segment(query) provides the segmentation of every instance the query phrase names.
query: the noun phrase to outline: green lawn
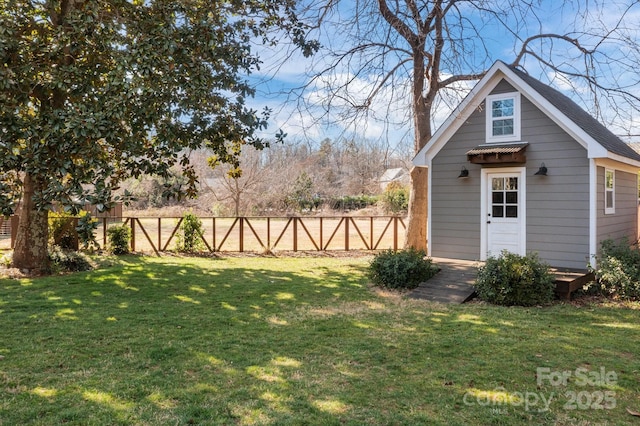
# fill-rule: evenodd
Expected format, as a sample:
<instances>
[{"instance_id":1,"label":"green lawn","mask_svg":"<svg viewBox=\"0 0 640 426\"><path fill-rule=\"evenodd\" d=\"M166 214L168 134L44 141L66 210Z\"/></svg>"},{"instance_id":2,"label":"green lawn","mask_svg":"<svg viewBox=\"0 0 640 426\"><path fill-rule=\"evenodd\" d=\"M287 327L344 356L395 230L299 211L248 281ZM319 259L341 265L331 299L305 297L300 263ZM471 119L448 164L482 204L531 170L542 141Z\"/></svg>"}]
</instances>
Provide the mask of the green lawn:
<instances>
[{"instance_id":1,"label":"green lawn","mask_svg":"<svg viewBox=\"0 0 640 426\"><path fill-rule=\"evenodd\" d=\"M53 424L102 425L274 424L479 425L556 424L562 425L639 424L640 420L627 413L627 408L640 412L640 307L554 305L546 308L499 308L478 303L452 306L409 300L370 289L364 276L367 258L280 258L240 257L226 259L126 257L94 272L29 280L0 280L0 425Z\"/></svg>"}]
</instances>

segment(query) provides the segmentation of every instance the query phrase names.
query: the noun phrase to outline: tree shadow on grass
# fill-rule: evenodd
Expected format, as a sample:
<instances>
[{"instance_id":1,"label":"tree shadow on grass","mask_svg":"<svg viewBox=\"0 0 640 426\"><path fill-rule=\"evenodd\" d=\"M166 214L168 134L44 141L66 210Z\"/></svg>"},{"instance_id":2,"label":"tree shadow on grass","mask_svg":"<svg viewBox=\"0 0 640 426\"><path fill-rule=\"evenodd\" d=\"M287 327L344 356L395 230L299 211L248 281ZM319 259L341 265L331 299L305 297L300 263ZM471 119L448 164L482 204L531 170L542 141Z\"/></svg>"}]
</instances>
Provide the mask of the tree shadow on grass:
<instances>
[{"instance_id":1,"label":"tree shadow on grass","mask_svg":"<svg viewBox=\"0 0 640 426\"><path fill-rule=\"evenodd\" d=\"M0 320L5 326L0 333L0 418L11 424L31 423L186 424L523 424L527 422L552 423L566 415L561 401L545 412L525 410L522 405L500 403L500 395L533 392L558 392L544 383L541 390L536 381L537 367L573 371L583 365L595 370L602 366L621 375L616 389L620 403L631 401L639 390L633 372L638 370L639 343L627 336L636 329L638 313L604 309L582 310L567 306L544 308L497 308L483 305L447 306L378 295L368 290L362 262L277 259L175 260L130 257L109 268L86 273L27 281L3 281L0 285ZM612 413L602 411L575 414L589 421Z\"/></svg>"}]
</instances>

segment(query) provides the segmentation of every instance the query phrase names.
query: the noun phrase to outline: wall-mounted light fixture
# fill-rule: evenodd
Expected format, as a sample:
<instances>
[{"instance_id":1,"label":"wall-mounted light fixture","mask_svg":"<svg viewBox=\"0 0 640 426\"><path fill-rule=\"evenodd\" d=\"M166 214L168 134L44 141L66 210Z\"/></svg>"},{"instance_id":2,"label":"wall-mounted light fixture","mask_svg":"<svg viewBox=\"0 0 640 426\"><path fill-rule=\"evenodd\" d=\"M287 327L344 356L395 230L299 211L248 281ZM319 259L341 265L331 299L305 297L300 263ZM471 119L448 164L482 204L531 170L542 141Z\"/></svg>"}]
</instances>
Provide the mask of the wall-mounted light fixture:
<instances>
[{"instance_id":1,"label":"wall-mounted light fixture","mask_svg":"<svg viewBox=\"0 0 640 426\"><path fill-rule=\"evenodd\" d=\"M469 176L469 171L463 166L458 177L460 179L468 178Z\"/></svg>"},{"instance_id":2,"label":"wall-mounted light fixture","mask_svg":"<svg viewBox=\"0 0 640 426\"><path fill-rule=\"evenodd\" d=\"M546 167L544 162L542 162L540 167L539 170L533 175L543 176L547 176L547 167Z\"/></svg>"}]
</instances>

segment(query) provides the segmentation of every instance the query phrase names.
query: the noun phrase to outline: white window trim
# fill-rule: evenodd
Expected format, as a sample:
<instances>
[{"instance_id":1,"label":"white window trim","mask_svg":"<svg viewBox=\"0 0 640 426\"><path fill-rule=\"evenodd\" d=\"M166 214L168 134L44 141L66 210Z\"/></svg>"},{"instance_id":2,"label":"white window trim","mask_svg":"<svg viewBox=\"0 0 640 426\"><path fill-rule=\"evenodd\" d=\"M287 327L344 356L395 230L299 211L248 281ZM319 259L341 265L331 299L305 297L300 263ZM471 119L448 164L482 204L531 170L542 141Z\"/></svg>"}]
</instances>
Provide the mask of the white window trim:
<instances>
[{"instance_id":1,"label":"white window trim","mask_svg":"<svg viewBox=\"0 0 640 426\"><path fill-rule=\"evenodd\" d=\"M519 92L513 92L509 93L504 93L487 96L485 100L486 118L486 143L494 143L520 141L521 137L521 122L520 105L521 96ZM494 118L492 114L492 102L496 100L502 100L505 99L514 99L514 113L513 117L514 121L514 133L510 135L493 136L493 124Z\"/></svg>"},{"instance_id":2,"label":"white window trim","mask_svg":"<svg viewBox=\"0 0 640 426\"><path fill-rule=\"evenodd\" d=\"M605 209L604 210L605 214L615 214L615 175L615 170L611 169L605 169L604 176L604 205ZM613 176L613 184L611 189L607 188L607 173L610 172ZM607 193L612 191L612 201L613 205L610 207L607 206Z\"/></svg>"}]
</instances>

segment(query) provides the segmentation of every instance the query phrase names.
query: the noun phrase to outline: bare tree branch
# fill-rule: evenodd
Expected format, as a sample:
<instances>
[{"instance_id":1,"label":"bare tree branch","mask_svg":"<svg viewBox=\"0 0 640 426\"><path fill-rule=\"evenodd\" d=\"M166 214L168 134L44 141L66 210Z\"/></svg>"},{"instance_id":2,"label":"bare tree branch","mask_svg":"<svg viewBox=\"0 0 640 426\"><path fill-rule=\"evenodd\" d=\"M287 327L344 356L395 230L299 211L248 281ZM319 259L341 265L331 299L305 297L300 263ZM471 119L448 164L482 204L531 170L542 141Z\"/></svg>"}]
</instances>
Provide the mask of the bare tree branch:
<instances>
[{"instance_id":1,"label":"bare tree branch","mask_svg":"<svg viewBox=\"0 0 640 426\"><path fill-rule=\"evenodd\" d=\"M299 102L309 115L317 108L319 121L328 120L346 129L345 121L361 123L363 118L380 118L385 128L404 119L406 128L414 127L414 151L419 149L430 139L432 126L442 119L436 105L454 107L471 86L465 83L480 79L496 59L504 59L508 48L512 48L512 65L526 70L551 84L554 78L577 89L571 96L592 112L611 121L617 117L618 126L632 128L640 111L640 30L632 16L640 11L640 1L611 2L602 0L553 2L544 3L534 0L506 0L499 2L479 0L390 0L343 2L339 0L326 0L319 16L327 33L345 35L330 41L339 45L339 49L328 49L318 62L323 65L309 77L308 87L318 96ZM562 31L548 31L549 25L557 25L562 21ZM379 117L380 111L386 111L390 117ZM422 231L411 226L409 233Z\"/></svg>"},{"instance_id":2,"label":"bare tree branch","mask_svg":"<svg viewBox=\"0 0 640 426\"><path fill-rule=\"evenodd\" d=\"M382 16L389 24L392 27L410 44L408 45L413 45L419 42L418 37L397 15L392 12L388 5L386 0L378 0L379 9Z\"/></svg>"}]
</instances>

